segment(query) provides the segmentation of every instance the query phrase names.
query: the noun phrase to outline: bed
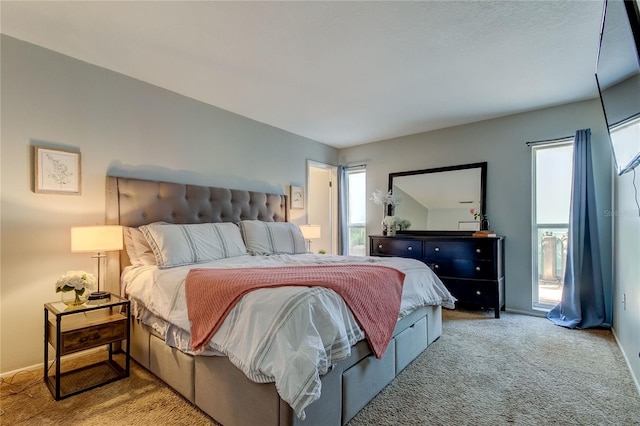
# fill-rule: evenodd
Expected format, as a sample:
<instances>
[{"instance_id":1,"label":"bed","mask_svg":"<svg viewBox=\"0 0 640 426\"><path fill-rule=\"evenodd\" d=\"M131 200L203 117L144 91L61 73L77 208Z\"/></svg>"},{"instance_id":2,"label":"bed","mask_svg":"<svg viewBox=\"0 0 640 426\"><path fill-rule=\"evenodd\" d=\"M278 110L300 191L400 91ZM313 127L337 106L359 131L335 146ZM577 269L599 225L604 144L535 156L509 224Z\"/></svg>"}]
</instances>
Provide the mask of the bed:
<instances>
[{"instance_id":1,"label":"bed","mask_svg":"<svg viewBox=\"0 0 640 426\"><path fill-rule=\"evenodd\" d=\"M131 357L223 425L344 425L417 356L441 335L441 307L453 308L455 300L432 272L424 264L411 259L331 256L304 253L304 242L288 221L287 197L283 195L137 179L107 176L107 223L124 226L129 251L113 252L107 255L107 290L128 296L132 301ZM391 282L397 273L400 277L396 313L383 344L375 340L377 324L366 324L366 317L374 309L351 298L355 288L374 291L356 282L336 289L303 285L264 287L242 294L215 325L206 324L204 335L196 326L195 305L211 299L207 292L214 286L195 278L252 273L257 280L276 271L309 274L314 270L318 274L350 273L338 276L337 281L355 278L373 283L372 271ZM270 350L255 350L253 336L268 336L259 346ZM395 298L391 289L387 291L379 310ZM144 254L135 247L134 241L145 241L149 244ZM220 242L202 249L195 243L213 239ZM192 250L173 250L183 240ZM146 255L153 257L151 261L140 260Z\"/></svg>"}]
</instances>

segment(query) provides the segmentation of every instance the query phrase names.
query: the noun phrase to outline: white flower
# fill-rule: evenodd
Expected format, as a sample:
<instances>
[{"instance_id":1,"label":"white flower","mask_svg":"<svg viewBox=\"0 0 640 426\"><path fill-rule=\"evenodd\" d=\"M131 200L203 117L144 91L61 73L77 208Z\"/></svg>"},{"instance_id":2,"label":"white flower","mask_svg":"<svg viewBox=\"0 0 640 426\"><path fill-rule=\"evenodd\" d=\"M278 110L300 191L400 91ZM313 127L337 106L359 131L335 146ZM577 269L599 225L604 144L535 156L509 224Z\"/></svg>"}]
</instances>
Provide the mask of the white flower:
<instances>
[{"instance_id":1,"label":"white flower","mask_svg":"<svg viewBox=\"0 0 640 426\"><path fill-rule=\"evenodd\" d=\"M385 216L385 218L383 220L383 224L388 227L395 226L396 222L396 217L394 216Z\"/></svg>"},{"instance_id":2,"label":"white flower","mask_svg":"<svg viewBox=\"0 0 640 426\"><path fill-rule=\"evenodd\" d=\"M379 205L384 204L386 204L386 200L387 194L378 189L377 189L372 193L372 197L371 200L373 200L375 204Z\"/></svg>"},{"instance_id":3,"label":"white flower","mask_svg":"<svg viewBox=\"0 0 640 426\"><path fill-rule=\"evenodd\" d=\"M376 205L385 204L394 206L402 204L403 198L400 196L392 194L392 192L390 189L386 194L382 190L376 189L372 194L371 201L372 199Z\"/></svg>"},{"instance_id":4,"label":"white flower","mask_svg":"<svg viewBox=\"0 0 640 426\"><path fill-rule=\"evenodd\" d=\"M59 278L55 284L56 292L65 292L74 290L82 294L86 288L93 288L96 284L96 279L94 275L83 271L68 271L67 273Z\"/></svg>"}]
</instances>

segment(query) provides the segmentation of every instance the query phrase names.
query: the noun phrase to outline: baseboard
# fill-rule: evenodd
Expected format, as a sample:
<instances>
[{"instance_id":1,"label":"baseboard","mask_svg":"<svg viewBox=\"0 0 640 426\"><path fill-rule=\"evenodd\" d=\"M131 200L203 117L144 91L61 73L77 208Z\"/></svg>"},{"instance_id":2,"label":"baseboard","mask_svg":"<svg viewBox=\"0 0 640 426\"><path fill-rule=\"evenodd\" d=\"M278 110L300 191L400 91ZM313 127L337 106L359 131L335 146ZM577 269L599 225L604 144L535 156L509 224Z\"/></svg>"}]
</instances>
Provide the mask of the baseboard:
<instances>
[{"instance_id":1,"label":"baseboard","mask_svg":"<svg viewBox=\"0 0 640 426\"><path fill-rule=\"evenodd\" d=\"M529 311L513 309L508 308L504 310L506 311L505 312L509 313L525 315L531 316L542 317L546 317L546 312L544 311L539 311L535 310Z\"/></svg>"},{"instance_id":2,"label":"baseboard","mask_svg":"<svg viewBox=\"0 0 640 426\"><path fill-rule=\"evenodd\" d=\"M614 336L616 342L620 350L627 365L630 374L635 385L639 395L640 395L640 383L639 378L635 376L630 361L621 344L616 333L614 328L611 328L612 332Z\"/></svg>"},{"instance_id":3,"label":"baseboard","mask_svg":"<svg viewBox=\"0 0 640 426\"><path fill-rule=\"evenodd\" d=\"M4 373L0 373L0 379L6 379L14 376L20 373L26 372L30 372L40 370L42 373L43 366L42 362L37 364L32 365ZM107 351L107 346L105 346L86 350L72 354L66 355L65 354L64 359L72 359L88 355L103 350ZM54 360L50 359L50 364Z\"/></svg>"}]
</instances>

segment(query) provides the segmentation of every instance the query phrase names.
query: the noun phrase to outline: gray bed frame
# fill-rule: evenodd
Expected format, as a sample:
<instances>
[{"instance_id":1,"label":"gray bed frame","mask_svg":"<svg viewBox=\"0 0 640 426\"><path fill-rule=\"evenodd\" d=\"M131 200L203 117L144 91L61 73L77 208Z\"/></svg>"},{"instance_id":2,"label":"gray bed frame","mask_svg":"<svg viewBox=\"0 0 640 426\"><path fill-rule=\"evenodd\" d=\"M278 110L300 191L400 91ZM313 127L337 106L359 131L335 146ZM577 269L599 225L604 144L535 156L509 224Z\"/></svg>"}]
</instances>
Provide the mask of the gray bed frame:
<instances>
[{"instance_id":1,"label":"gray bed frame","mask_svg":"<svg viewBox=\"0 0 640 426\"><path fill-rule=\"evenodd\" d=\"M315 426L344 425L430 344L442 334L441 306L427 306L413 312L398 322L387 350L381 360L374 357L366 341L360 341L354 346L350 357L334 365L330 372L322 377L322 393L319 399L306 408L306 418L303 422L295 414L289 405L280 398L273 383L259 384L251 381L224 356L193 356L166 345L161 337L150 328L132 318L130 356L222 425ZM247 219L270 221L286 221L288 217L287 197L283 195L128 178L107 176L106 223L135 227L157 221L175 223L236 222ZM123 268L130 264L126 251L107 253L107 290L120 294L120 274Z\"/></svg>"}]
</instances>

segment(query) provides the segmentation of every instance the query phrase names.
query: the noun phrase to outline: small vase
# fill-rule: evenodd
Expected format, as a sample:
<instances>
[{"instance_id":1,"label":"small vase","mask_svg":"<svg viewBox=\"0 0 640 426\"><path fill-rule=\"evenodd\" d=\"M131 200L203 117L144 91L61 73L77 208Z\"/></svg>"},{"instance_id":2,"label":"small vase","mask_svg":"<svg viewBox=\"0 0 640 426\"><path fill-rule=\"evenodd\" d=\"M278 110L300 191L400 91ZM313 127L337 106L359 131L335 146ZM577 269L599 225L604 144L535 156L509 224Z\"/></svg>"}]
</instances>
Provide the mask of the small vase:
<instances>
[{"instance_id":1,"label":"small vase","mask_svg":"<svg viewBox=\"0 0 640 426\"><path fill-rule=\"evenodd\" d=\"M66 292L61 292L61 300L65 305L70 306L76 306L81 305L85 303L87 299L87 291L83 292L82 296L77 291L68 291Z\"/></svg>"},{"instance_id":2,"label":"small vase","mask_svg":"<svg viewBox=\"0 0 640 426\"><path fill-rule=\"evenodd\" d=\"M487 218L483 218L480 225L480 229L483 230L489 230L489 222Z\"/></svg>"}]
</instances>

